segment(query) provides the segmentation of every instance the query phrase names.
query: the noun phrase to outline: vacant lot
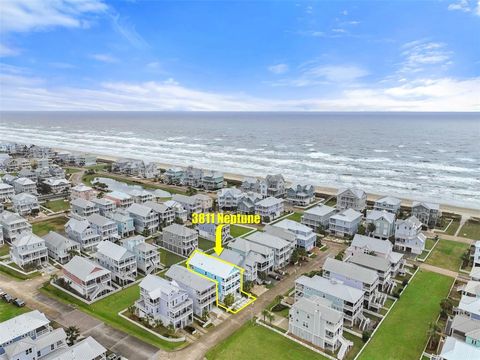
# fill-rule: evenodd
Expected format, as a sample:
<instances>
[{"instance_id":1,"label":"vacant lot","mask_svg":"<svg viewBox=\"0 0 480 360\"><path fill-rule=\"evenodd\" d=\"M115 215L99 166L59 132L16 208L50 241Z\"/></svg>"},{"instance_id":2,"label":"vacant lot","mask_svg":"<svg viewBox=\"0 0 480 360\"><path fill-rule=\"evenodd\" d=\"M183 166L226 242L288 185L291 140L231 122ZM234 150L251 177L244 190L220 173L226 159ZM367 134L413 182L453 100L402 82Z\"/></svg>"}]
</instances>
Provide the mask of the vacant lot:
<instances>
[{"instance_id":1,"label":"vacant lot","mask_svg":"<svg viewBox=\"0 0 480 360\"><path fill-rule=\"evenodd\" d=\"M361 355L359 360L386 360L390 359L401 360L419 359L427 341L427 332L430 322L435 321L440 311L440 300L447 296L453 282L452 278L435 273L424 271L419 271L404 292Z\"/></svg>"},{"instance_id":2,"label":"vacant lot","mask_svg":"<svg viewBox=\"0 0 480 360\"><path fill-rule=\"evenodd\" d=\"M155 346L167 349L172 349L183 345L183 343L172 343L165 341L122 318L117 313L127 308L132 305L139 297L139 289L138 285L132 286L98 301L92 305L88 305L79 300L48 284L43 287L41 291L48 295L68 304L75 304L78 309L105 322L113 327L140 339Z\"/></svg>"},{"instance_id":3,"label":"vacant lot","mask_svg":"<svg viewBox=\"0 0 480 360\"><path fill-rule=\"evenodd\" d=\"M48 201L43 204L43 206L53 211L54 212L66 211L67 210L70 208L70 204L69 201L66 201L62 199L60 199L58 200Z\"/></svg>"},{"instance_id":4,"label":"vacant lot","mask_svg":"<svg viewBox=\"0 0 480 360\"><path fill-rule=\"evenodd\" d=\"M303 215L303 213L299 212L294 212L294 213L288 216L287 219L289 219L297 222L301 222L301 218Z\"/></svg>"},{"instance_id":5,"label":"vacant lot","mask_svg":"<svg viewBox=\"0 0 480 360\"><path fill-rule=\"evenodd\" d=\"M214 247L214 245L215 245L213 241L208 240L204 238L199 237L198 240L198 245L199 249L204 250L208 250Z\"/></svg>"},{"instance_id":6,"label":"vacant lot","mask_svg":"<svg viewBox=\"0 0 480 360\"><path fill-rule=\"evenodd\" d=\"M237 238L235 237L240 237L253 229L249 228L239 225L230 225L230 233L232 237Z\"/></svg>"},{"instance_id":7,"label":"vacant lot","mask_svg":"<svg viewBox=\"0 0 480 360\"><path fill-rule=\"evenodd\" d=\"M463 226L460 230L458 234L458 236L466 237L472 239L476 240L480 240L480 219L469 219Z\"/></svg>"},{"instance_id":8,"label":"vacant lot","mask_svg":"<svg viewBox=\"0 0 480 360\"><path fill-rule=\"evenodd\" d=\"M8 245L1 245L0 248L0 257L3 256L8 255L10 249Z\"/></svg>"},{"instance_id":9,"label":"vacant lot","mask_svg":"<svg viewBox=\"0 0 480 360\"><path fill-rule=\"evenodd\" d=\"M158 250L160 254L160 259L161 263L168 267L172 265L182 261L186 259L176 254L171 252L164 249L158 249Z\"/></svg>"},{"instance_id":10,"label":"vacant lot","mask_svg":"<svg viewBox=\"0 0 480 360\"><path fill-rule=\"evenodd\" d=\"M36 271L33 273L29 275L25 275L6 266L0 264L0 272L13 278L16 280L25 280L33 278L40 275L40 273ZM10 266L19 268L15 264L11 263L13 264L9 264Z\"/></svg>"},{"instance_id":11,"label":"vacant lot","mask_svg":"<svg viewBox=\"0 0 480 360\"><path fill-rule=\"evenodd\" d=\"M461 243L457 242L448 240L440 239L438 244L434 248L425 262L425 263L443 268L454 271L458 271L461 264L461 257L464 252L469 248L469 244Z\"/></svg>"},{"instance_id":12,"label":"vacant lot","mask_svg":"<svg viewBox=\"0 0 480 360\"><path fill-rule=\"evenodd\" d=\"M27 307L22 307L20 308L10 303L5 302L2 300L0 300L0 322L2 322L8 320L21 314L27 312L32 310Z\"/></svg>"},{"instance_id":13,"label":"vacant lot","mask_svg":"<svg viewBox=\"0 0 480 360\"><path fill-rule=\"evenodd\" d=\"M51 231L62 232L64 231L64 227L65 223L69 220L67 218L62 216L63 217L58 217L49 219L39 222L37 222L32 225L32 229L33 233L39 236L43 236L50 232Z\"/></svg>"},{"instance_id":14,"label":"vacant lot","mask_svg":"<svg viewBox=\"0 0 480 360\"><path fill-rule=\"evenodd\" d=\"M219 360L223 359L232 360L268 359L283 360L307 360L311 359L322 360L326 358L274 332L254 323L247 323L231 336L210 350L206 355L207 360Z\"/></svg>"}]
</instances>

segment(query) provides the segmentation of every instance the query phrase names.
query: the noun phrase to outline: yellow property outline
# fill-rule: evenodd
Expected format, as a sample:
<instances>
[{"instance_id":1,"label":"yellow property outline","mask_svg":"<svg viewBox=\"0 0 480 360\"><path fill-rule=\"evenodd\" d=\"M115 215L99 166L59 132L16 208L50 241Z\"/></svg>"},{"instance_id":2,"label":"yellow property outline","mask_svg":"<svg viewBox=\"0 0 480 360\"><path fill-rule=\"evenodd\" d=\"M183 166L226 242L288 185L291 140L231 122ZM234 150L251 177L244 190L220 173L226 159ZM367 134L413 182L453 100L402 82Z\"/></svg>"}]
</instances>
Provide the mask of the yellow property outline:
<instances>
[{"instance_id":1,"label":"yellow property outline","mask_svg":"<svg viewBox=\"0 0 480 360\"><path fill-rule=\"evenodd\" d=\"M242 310L249 305L254 302L257 298L251 294L243 291L243 274L245 269L234 264L214 256L208 254L202 251L195 249L189 257L186 262L187 270L208 280L215 282L216 286L216 305L221 308L222 308L228 312L235 314ZM245 294L249 298L248 302L238 309L234 310L230 308L228 308L224 305L219 302L219 281L210 278L202 274L201 274L190 268L190 261L194 254L199 253L207 256L231 266L233 266L238 269L239 269L240 273L240 289L241 293Z\"/></svg>"}]
</instances>

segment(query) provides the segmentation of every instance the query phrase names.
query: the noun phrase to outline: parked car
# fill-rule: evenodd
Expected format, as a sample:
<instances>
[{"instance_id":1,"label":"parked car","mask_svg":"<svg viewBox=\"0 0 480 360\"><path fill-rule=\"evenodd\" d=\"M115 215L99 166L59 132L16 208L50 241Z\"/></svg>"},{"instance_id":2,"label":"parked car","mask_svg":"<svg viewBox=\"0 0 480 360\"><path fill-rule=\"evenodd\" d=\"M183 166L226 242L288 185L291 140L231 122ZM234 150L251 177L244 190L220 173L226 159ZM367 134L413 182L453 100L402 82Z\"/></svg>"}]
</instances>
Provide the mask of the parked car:
<instances>
[{"instance_id":1,"label":"parked car","mask_svg":"<svg viewBox=\"0 0 480 360\"><path fill-rule=\"evenodd\" d=\"M25 302L21 299L17 298L13 301L13 304L17 306L18 307L23 307L25 306Z\"/></svg>"},{"instance_id":2,"label":"parked car","mask_svg":"<svg viewBox=\"0 0 480 360\"><path fill-rule=\"evenodd\" d=\"M6 293L5 293L3 297L4 300L9 303L10 302L14 299L12 296Z\"/></svg>"}]
</instances>

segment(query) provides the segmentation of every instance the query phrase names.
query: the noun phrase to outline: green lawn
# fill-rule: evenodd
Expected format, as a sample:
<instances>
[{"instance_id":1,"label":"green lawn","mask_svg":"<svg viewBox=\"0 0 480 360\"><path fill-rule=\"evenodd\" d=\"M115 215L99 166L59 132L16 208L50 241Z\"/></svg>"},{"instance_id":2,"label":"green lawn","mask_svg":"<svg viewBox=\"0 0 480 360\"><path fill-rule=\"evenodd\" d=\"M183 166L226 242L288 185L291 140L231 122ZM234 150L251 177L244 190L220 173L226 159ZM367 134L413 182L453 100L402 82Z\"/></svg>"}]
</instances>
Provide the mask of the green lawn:
<instances>
[{"instance_id":1,"label":"green lawn","mask_svg":"<svg viewBox=\"0 0 480 360\"><path fill-rule=\"evenodd\" d=\"M326 206L335 207L336 203L336 197L333 197L329 199L325 204Z\"/></svg>"},{"instance_id":2,"label":"green lawn","mask_svg":"<svg viewBox=\"0 0 480 360\"><path fill-rule=\"evenodd\" d=\"M343 337L353 342L353 345L344 358L344 360L353 360L363 346L364 344L363 340L360 338L345 331L343 333Z\"/></svg>"},{"instance_id":3,"label":"green lawn","mask_svg":"<svg viewBox=\"0 0 480 360\"><path fill-rule=\"evenodd\" d=\"M434 239L428 238L427 238L425 246L425 250L429 250L433 248L433 247L436 242Z\"/></svg>"},{"instance_id":4,"label":"green lawn","mask_svg":"<svg viewBox=\"0 0 480 360\"><path fill-rule=\"evenodd\" d=\"M65 223L69 220L65 217L56 217L32 224L32 229L33 233L39 236L43 236L50 232L51 231L62 232L64 231L64 227Z\"/></svg>"},{"instance_id":5,"label":"green lawn","mask_svg":"<svg viewBox=\"0 0 480 360\"><path fill-rule=\"evenodd\" d=\"M164 249L158 249L158 250L160 254L160 259L161 263L168 267L172 265L182 261L186 259L176 254L171 252Z\"/></svg>"},{"instance_id":6,"label":"green lawn","mask_svg":"<svg viewBox=\"0 0 480 360\"><path fill-rule=\"evenodd\" d=\"M214 242L201 237L199 237L198 240L198 247L202 250L208 250L214 247Z\"/></svg>"},{"instance_id":7,"label":"green lawn","mask_svg":"<svg viewBox=\"0 0 480 360\"><path fill-rule=\"evenodd\" d=\"M465 250L469 248L468 244L447 240L441 239L440 238L439 242L430 254L425 263L443 268L454 271L458 271L461 264L461 257Z\"/></svg>"},{"instance_id":8,"label":"green lawn","mask_svg":"<svg viewBox=\"0 0 480 360\"><path fill-rule=\"evenodd\" d=\"M249 322L244 325L231 336L217 345L207 352L206 357L209 360L220 360L224 359L231 360L271 359L280 360L307 360L312 359L325 360L326 358L300 345L260 325Z\"/></svg>"},{"instance_id":9,"label":"green lawn","mask_svg":"<svg viewBox=\"0 0 480 360\"><path fill-rule=\"evenodd\" d=\"M8 255L9 253L9 246L5 244L5 245L0 246L0 257L3 256Z\"/></svg>"},{"instance_id":10,"label":"green lawn","mask_svg":"<svg viewBox=\"0 0 480 360\"><path fill-rule=\"evenodd\" d=\"M456 218L455 218L449 226L447 230L446 232L445 230L445 234L451 235L454 236L460 224L460 219Z\"/></svg>"},{"instance_id":11,"label":"green lawn","mask_svg":"<svg viewBox=\"0 0 480 360\"><path fill-rule=\"evenodd\" d=\"M472 239L476 240L480 240L480 220L474 219L469 219L463 226L460 230L458 234L458 236L466 237Z\"/></svg>"},{"instance_id":12,"label":"green lawn","mask_svg":"<svg viewBox=\"0 0 480 360\"><path fill-rule=\"evenodd\" d=\"M25 306L20 308L11 303L8 303L2 300L0 300L0 322L2 322L8 320L21 314L27 312L32 310Z\"/></svg>"},{"instance_id":13,"label":"green lawn","mask_svg":"<svg viewBox=\"0 0 480 360\"><path fill-rule=\"evenodd\" d=\"M69 201L65 201L64 199L57 199L59 200L48 201L43 204L43 206L53 211L54 212L66 211L67 210L70 208L70 204Z\"/></svg>"},{"instance_id":14,"label":"green lawn","mask_svg":"<svg viewBox=\"0 0 480 360\"><path fill-rule=\"evenodd\" d=\"M49 296L57 299L65 303L74 304L81 310L122 331L160 348L169 349L173 349L185 344L183 343L173 343L165 341L146 331L124 319L119 316L117 313L131 305L139 298L139 290L138 285L132 286L98 301L92 305L88 305L58 289L47 283L41 290Z\"/></svg>"},{"instance_id":15,"label":"green lawn","mask_svg":"<svg viewBox=\"0 0 480 360\"><path fill-rule=\"evenodd\" d=\"M297 222L301 222L301 218L303 215L303 213L299 212L294 212L294 213L287 217L287 219L289 219Z\"/></svg>"},{"instance_id":16,"label":"green lawn","mask_svg":"<svg viewBox=\"0 0 480 360\"><path fill-rule=\"evenodd\" d=\"M39 271L38 273L37 271L29 275L25 275L21 273L3 265L0 265L0 273L4 274L17 280L25 280L33 278L40 275ZM10 265L13 266L13 265L14 264Z\"/></svg>"},{"instance_id":17,"label":"green lawn","mask_svg":"<svg viewBox=\"0 0 480 360\"><path fill-rule=\"evenodd\" d=\"M64 168L66 174L68 175L80 172L81 170L76 168L72 168L66 167L68 168Z\"/></svg>"},{"instance_id":18,"label":"green lawn","mask_svg":"<svg viewBox=\"0 0 480 360\"><path fill-rule=\"evenodd\" d=\"M245 234L251 231L252 231L252 229L239 225L230 225L230 233L232 237L237 238L235 237L240 237Z\"/></svg>"},{"instance_id":19,"label":"green lawn","mask_svg":"<svg viewBox=\"0 0 480 360\"><path fill-rule=\"evenodd\" d=\"M419 271L393 308L359 358L361 360L405 360L418 359L421 355L427 340L427 331L430 322L435 321L440 311L440 300L447 296L454 279L435 273L424 271Z\"/></svg>"}]
</instances>

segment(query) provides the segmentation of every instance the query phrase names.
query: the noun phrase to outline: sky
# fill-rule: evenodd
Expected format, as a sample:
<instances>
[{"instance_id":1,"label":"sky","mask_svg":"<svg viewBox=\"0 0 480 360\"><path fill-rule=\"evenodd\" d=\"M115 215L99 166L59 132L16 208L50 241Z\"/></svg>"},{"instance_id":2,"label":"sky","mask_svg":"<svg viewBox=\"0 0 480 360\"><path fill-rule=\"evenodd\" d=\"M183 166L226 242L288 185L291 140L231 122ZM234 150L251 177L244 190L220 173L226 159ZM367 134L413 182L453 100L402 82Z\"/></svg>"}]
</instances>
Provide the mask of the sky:
<instances>
[{"instance_id":1,"label":"sky","mask_svg":"<svg viewBox=\"0 0 480 360\"><path fill-rule=\"evenodd\" d=\"M480 0L380 1L230 1L90 0L0 0L0 110L83 110L250 111L480 111Z\"/></svg>"}]
</instances>

